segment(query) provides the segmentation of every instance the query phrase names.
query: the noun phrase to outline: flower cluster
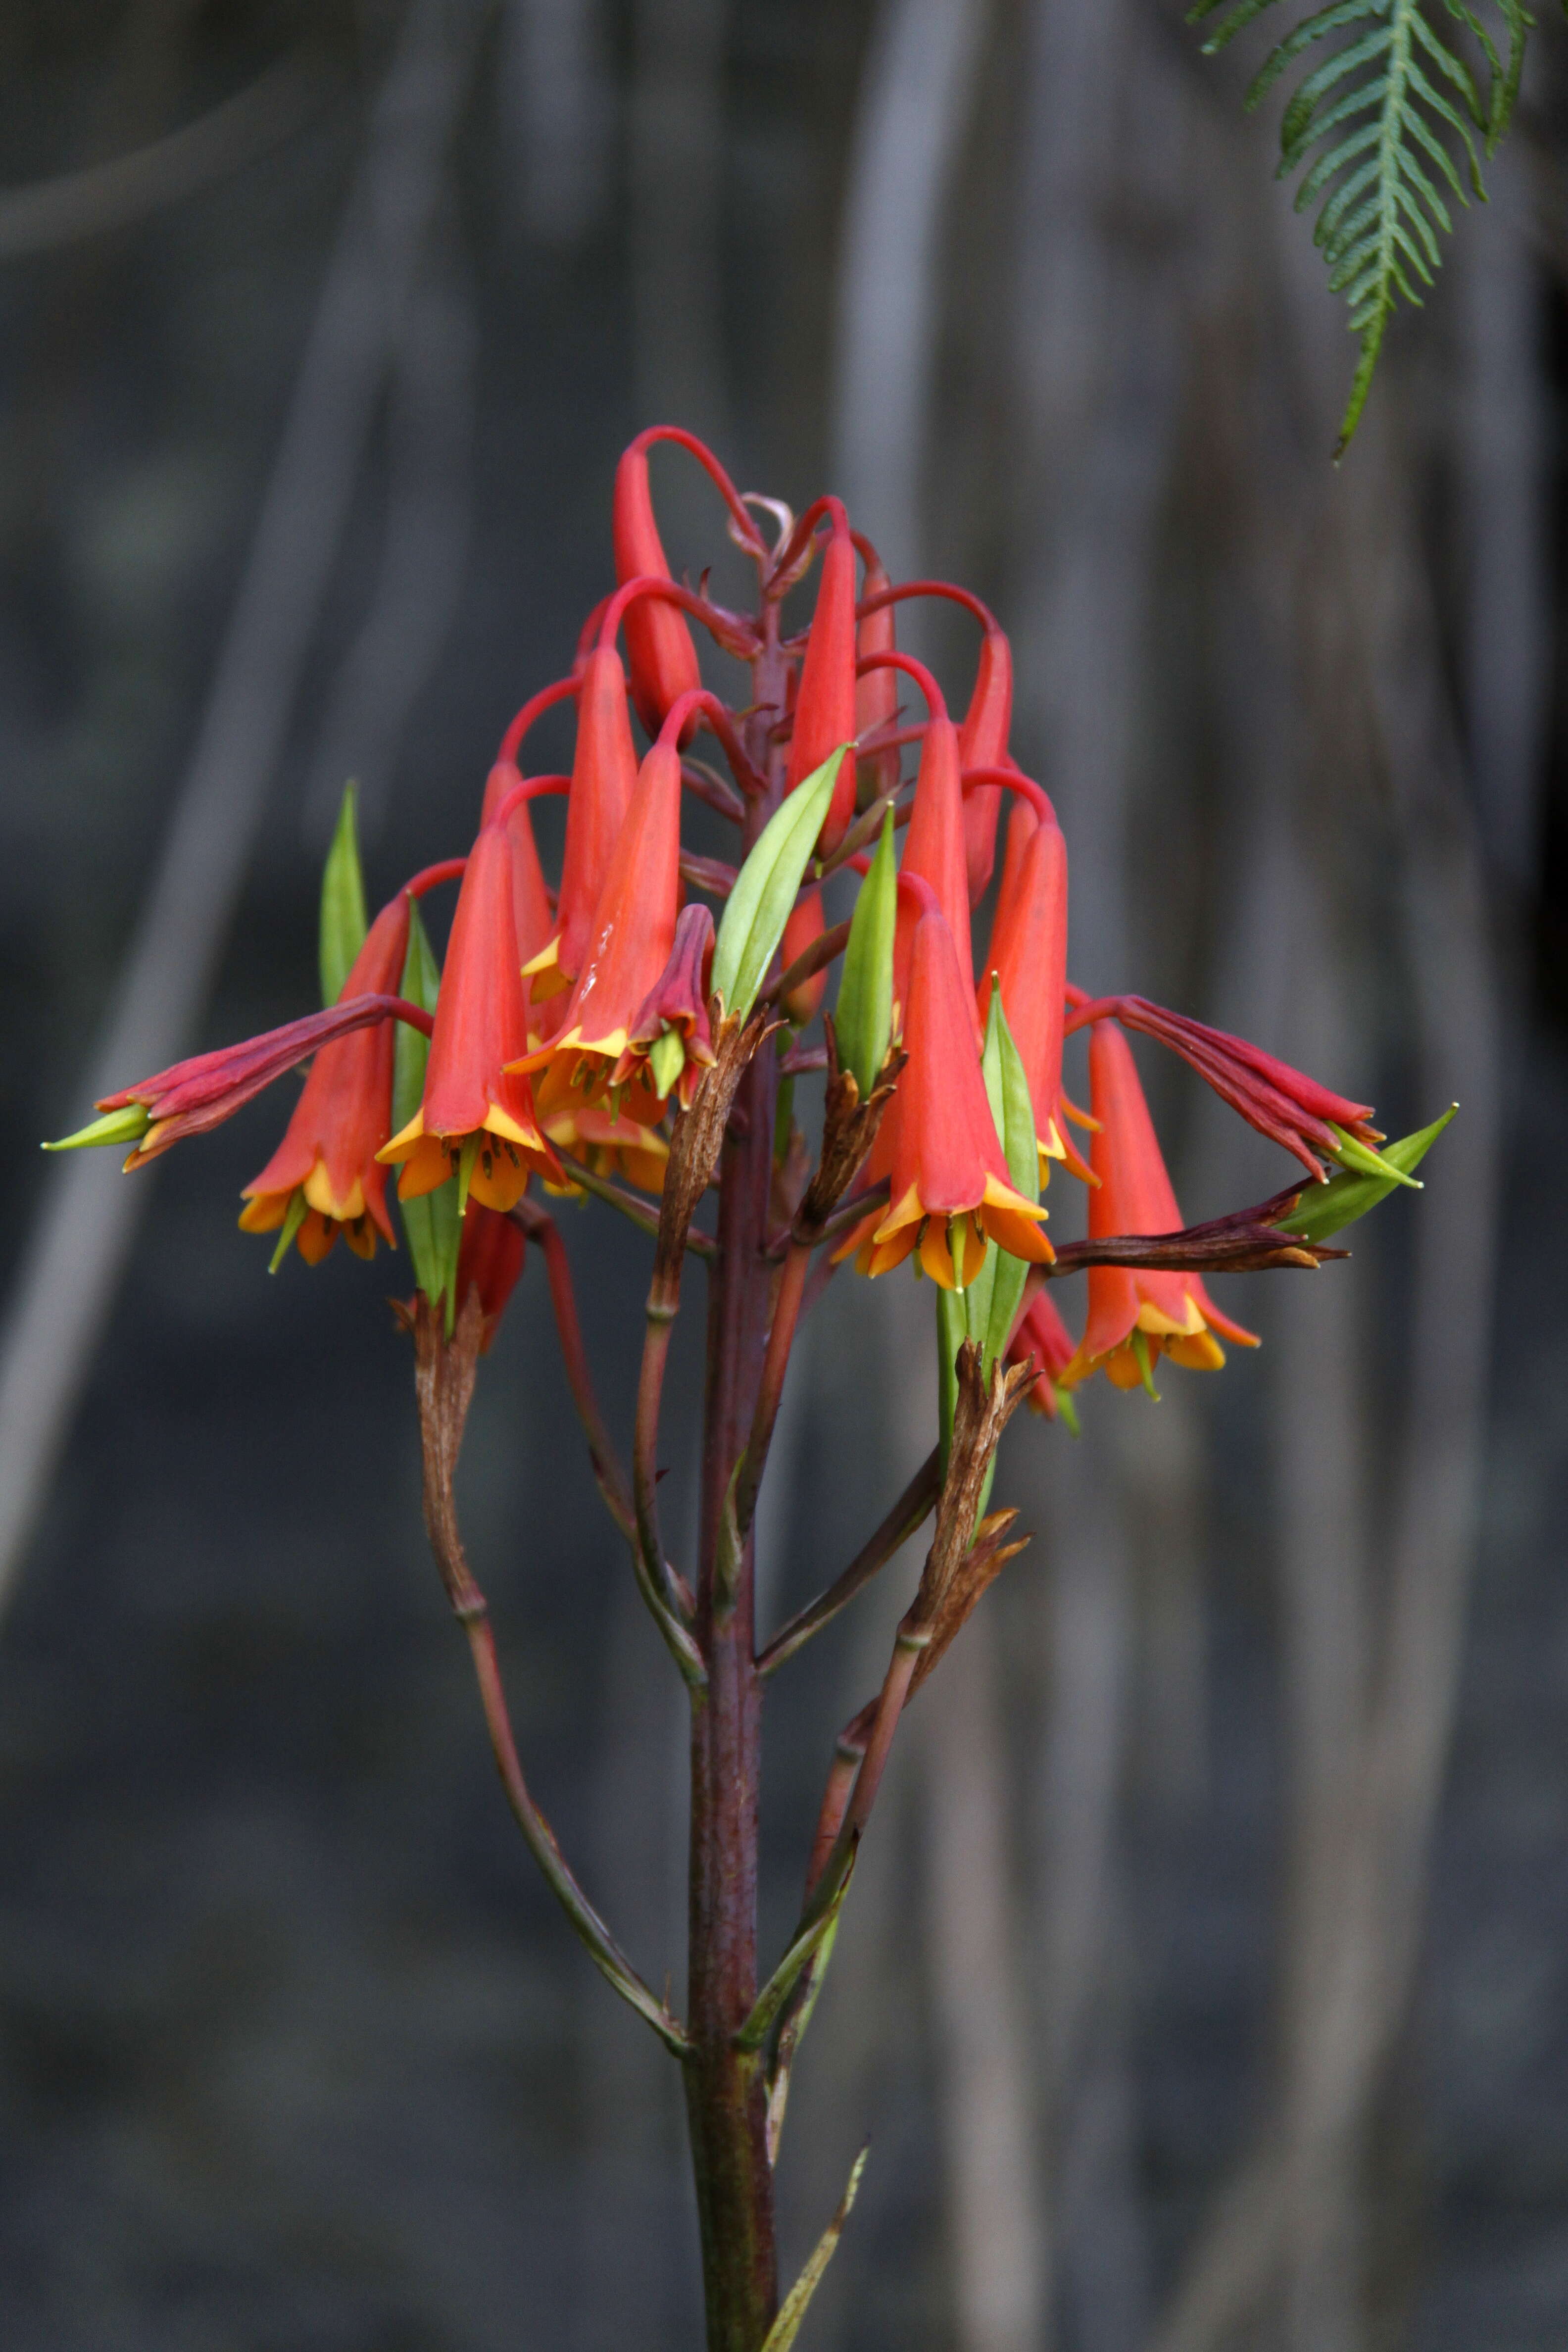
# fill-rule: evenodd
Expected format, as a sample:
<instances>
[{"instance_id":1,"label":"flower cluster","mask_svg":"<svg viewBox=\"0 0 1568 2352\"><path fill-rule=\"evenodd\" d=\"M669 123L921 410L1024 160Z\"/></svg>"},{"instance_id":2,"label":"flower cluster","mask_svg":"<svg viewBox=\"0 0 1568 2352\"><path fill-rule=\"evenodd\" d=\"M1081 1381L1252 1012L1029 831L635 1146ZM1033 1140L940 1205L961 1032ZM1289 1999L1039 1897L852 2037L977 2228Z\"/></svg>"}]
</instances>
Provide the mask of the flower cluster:
<instances>
[{"instance_id":1,"label":"flower cluster","mask_svg":"<svg viewBox=\"0 0 1568 2352\"><path fill-rule=\"evenodd\" d=\"M786 1217L795 1082L829 1061L874 1110L858 1125L858 1183L816 1236L871 1277L910 1262L943 1292L1006 1301L986 1350L1034 1367L1042 1410L1102 1368L1116 1387L1150 1386L1155 1359L1208 1370L1254 1336L1215 1308L1192 1263L1150 1265L1147 1244L1183 1226L1123 1029L1140 1030L1178 1052L1243 1116L1324 1181L1333 1166L1388 1173L1368 1111L1254 1047L1131 995L1089 1002L1068 980L1068 852L1051 802L1010 748L1014 664L1007 636L979 600L940 581L893 582L837 499L822 498L797 519L773 501L742 499L710 451L671 427L634 441L615 477L611 536L616 584L587 618L572 670L523 703L477 797L478 829L467 854L412 877L369 925L351 923L342 987L326 1011L106 1097L100 1118L68 1142L132 1142L131 1167L226 1117L281 1070L315 1057L281 1142L246 1192L242 1224L318 1263L342 1232L361 1256L395 1239L387 1188L395 1174L420 1287L432 1298L481 1290L489 1331L520 1268L531 1180L564 1194L595 1191L629 1212L664 1188L673 1126L702 1091L723 1022L766 1003L784 1028L775 1163ZM758 569L758 610L744 615L672 579L653 513L648 451L664 440L695 455L724 500L731 537ZM896 646L896 608L920 595L952 599L980 625L980 652L967 709L955 719L935 677ZM1043 1286L1060 1272L1039 1195L1056 1162L1088 1189L1088 1315L1075 1341ZM569 775L526 772L526 738L556 706L570 707L575 731ZM565 796L564 851L555 888L541 866L531 806L552 793ZM749 673L731 704L703 686L693 625ZM436 967L416 902L452 880L459 884L444 960ZM1064 1038L1089 1029L1089 1110L1074 1112L1062 1088ZM695 804L738 836L731 861L689 839L682 821ZM351 831L333 883L334 921L363 900ZM837 956L846 959L827 1047L809 1042ZM816 565L816 602L804 626L785 622L785 600ZM1005 1258L1019 1270L1009 1289L988 1272ZM729 772L697 752L705 734Z\"/></svg>"}]
</instances>

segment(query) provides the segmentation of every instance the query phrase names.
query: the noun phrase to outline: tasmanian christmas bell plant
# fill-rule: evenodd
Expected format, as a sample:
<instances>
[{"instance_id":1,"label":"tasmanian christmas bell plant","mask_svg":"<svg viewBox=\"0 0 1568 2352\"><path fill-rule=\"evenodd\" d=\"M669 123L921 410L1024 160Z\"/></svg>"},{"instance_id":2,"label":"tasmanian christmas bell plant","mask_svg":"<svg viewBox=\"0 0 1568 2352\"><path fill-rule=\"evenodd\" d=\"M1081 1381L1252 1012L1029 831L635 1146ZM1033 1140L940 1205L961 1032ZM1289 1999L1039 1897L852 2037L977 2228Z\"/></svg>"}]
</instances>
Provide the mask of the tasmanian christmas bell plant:
<instances>
[{"instance_id":1,"label":"tasmanian christmas bell plant","mask_svg":"<svg viewBox=\"0 0 1568 2352\"><path fill-rule=\"evenodd\" d=\"M1253 1045L1131 994L1089 1000L1068 978L1068 849L1050 799L1009 750L1014 666L1007 636L978 598L940 581L895 582L833 496L795 516L775 499L740 496L713 454L683 430L655 426L631 444L616 468L610 524L616 584L584 622L574 670L523 703L475 798L478 830L467 853L416 874L368 921L350 793L325 867L321 929L323 1011L125 1087L58 1149L130 1144L129 1171L229 1117L278 1076L310 1066L279 1146L245 1192L240 1224L316 1266L342 1234L361 1258L395 1244L393 1189L415 1287L397 1315L412 1341L428 1536L447 1598L470 1646L485 1721L510 1807L568 1922L611 1987L646 2019L682 2073L697 2193L709 2352L774 2352L793 2342L850 2207L860 2168L794 2289L780 2301L773 2188L788 2091L902 1715L1021 1541L1012 1510L989 1508L996 1445L1018 1404L1075 1427L1077 1393L1095 1378L1152 1395L1166 1367L1211 1371L1257 1339L1209 1297L1209 1272L1320 1265L1332 1235L1412 1174L1444 1122L1386 1147L1370 1112ZM475 1380L532 1242L544 1265L562 1361L604 1505L690 1704L689 1961L683 2012L645 1984L579 1884L528 1787L512 1736L486 1604L460 1537L453 1482ZM800 1323L837 1273L931 1285L938 1412L932 1451L838 1577L782 1627L754 1622L754 1523ZM930 1519L933 1533L880 1685L833 1743L817 1822L801 1824L802 1906L785 1950L761 1962L756 1941L760 1739L766 1687ZM1201 1226L1184 1228L1145 1102L1128 1034L1170 1049L1296 1164L1276 1197ZM653 1248L629 1457L599 1411L552 1201L584 1197L641 1226ZM706 468L758 583L752 610L730 610L670 577L649 491L649 449L671 442ZM658 1507L661 1405L672 1328L695 1286L704 1294L707 1342L697 1557L673 1558ZM980 625L979 662L962 719L928 668L896 647L898 605L933 595L957 603ZM576 724L570 775L525 772L525 739L544 711L569 703ZM1046 1197L1052 1176L1088 1189L1088 1239L1053 1246ZM565 797L563 869L552 889L535 845L531 803ZM693 798L733 828L732 863L689 847L681 819ZM702 684L693 625L743 674L731 703ZM457 887L443 962L437 964L419 908L427 893ZM1088 1109L1063 1090L1064 1043L1088 1032ZM1083 1274L1088 1298L1064 1321L1056 1285Z\"/></svg>"}]
</instances>

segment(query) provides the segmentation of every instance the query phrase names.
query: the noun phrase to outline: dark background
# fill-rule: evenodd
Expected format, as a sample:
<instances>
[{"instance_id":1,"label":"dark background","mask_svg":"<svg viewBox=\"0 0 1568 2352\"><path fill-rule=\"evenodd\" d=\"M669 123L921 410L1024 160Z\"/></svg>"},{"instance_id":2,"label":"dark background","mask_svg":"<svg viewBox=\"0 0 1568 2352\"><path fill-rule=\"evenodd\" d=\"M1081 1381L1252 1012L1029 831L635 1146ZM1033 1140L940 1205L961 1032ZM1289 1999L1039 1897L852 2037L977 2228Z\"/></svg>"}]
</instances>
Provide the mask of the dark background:
<instances>
[{"instance_id":1,"label":"dark background","mask_svg":"<svg viewBox=\"0 0 1568 2352\"><path fill-rule=\"evenodd\" d=\"M743 487L806 501L832 487L899 567L945 569L986 594L1016 632L1019 754L1056 795L1074 856L1074 970L1247 1031L1385 1112L1394 1133L1464 1104L1418 1195L1357 1229L1350 1265L1309 1282L1250 1276L1221 1293L1268 1343L1217 1380L1167 1373L1158 1407L1092 1387L1075 1445L1031 1418L1007 1438L998 1494L1022 1503L1037 1539L978 1618L907 1730L801 2068L780 2170L786 2264L805 2254L868 2130L865 2188L803 2343L965 2352L1560 2347L1568 2317L1568 1392L1558 1209L1568 1120L1568 717L1561 685L1567 385L1562 26L1538 34L1517 131L1422 314L1393 331L1361 438L1341 471L1327 456L1353 359L1305 226L1269 180L1275 117L1239 107L1254 56L1207 63L1167 0L25 0L0 8L0 1079L11 1565L0 1645L0 2329L15 2352L489 2352L691 2345L696 2340L694 2227L668 2064L564 1934L506 1815L424 1542L408 1348L384 1303L402 1262L266 1263L236 1208L278 1132L277 1098L124 1187L109 1161L39 1164L36 1140L85 1117L109 1025L158 1003L179 1034L119 1079L310 1009L318 866L344 776L360 778L373 903L416 865L462 848L510 712L569 664L578 625L609 581L608 487L623 442L667 415L708 432ZM532 1262L485 1365L462 1470L470 1553L489 1588L521 1742L565 1847L653 1979L680 1981L679 1698L611 1537L554 1367L542 1269ZM837 1570L930 1442L926 1299L846 1276L827 1293L792 1388L763 1523L767 1609L791 1607ZM764 1941L787 1925L832 1732L877 1674L899 1591L865 1603L786 1673L769 1705ZM1263 1196L1287 1179L1191 1080L1143 1058L1190 1216ZM605 1405L628 1423L646 1245L607 1211L563 1213ZM657 468L676 565L741 576L713 501L673 457ZM221 818L181 886L208 936L158 913L177 814L204 793ZM671 1525L688 1514L697 1334L683 1328L668 1441ZM968 694L973 635L956 622L904 639ZM268 602L245 604L275 524L264 584L300 643L267 652Z\"/></svg>"}]
</instances>

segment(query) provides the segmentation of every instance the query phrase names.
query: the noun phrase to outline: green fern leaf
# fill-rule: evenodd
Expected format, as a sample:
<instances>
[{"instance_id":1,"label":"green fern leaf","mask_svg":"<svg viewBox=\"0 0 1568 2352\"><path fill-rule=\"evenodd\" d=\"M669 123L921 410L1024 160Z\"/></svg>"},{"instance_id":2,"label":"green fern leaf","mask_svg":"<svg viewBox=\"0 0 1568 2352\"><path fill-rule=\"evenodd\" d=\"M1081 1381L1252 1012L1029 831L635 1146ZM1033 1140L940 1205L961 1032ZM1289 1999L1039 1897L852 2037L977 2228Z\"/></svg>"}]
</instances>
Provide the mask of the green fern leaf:
<instances>
[{"instance_id":1,"label":"green fern leaf","mask_svg":"<svg viewBox=\"0 0 1568 2352\"><path fill-rule=\"evenodd\" d=\"M1287 100L1280 129L1278 178L1300 176L1293 203L1298 213L1318 207L1313 234L1327 266L1331 290L1343 295L1361 352L1334 453L1336 464L1347 449L1363 412L1390 318L1400 300L1419 307L1442 261L1439 235L1452 235L1453 218L1443 185L1467 205L1466 184L1484 202L1479 148L1490 157L1511 120L1531 20L1523 0L1332 0L1311 10L1269 51L1243 99L1250 111L1300 59L1320 51ZM1207 55L1224 49L1278 0L1195 0L1187 21L1220 20L1203 43Z\"/></svg>"}]
</instances>

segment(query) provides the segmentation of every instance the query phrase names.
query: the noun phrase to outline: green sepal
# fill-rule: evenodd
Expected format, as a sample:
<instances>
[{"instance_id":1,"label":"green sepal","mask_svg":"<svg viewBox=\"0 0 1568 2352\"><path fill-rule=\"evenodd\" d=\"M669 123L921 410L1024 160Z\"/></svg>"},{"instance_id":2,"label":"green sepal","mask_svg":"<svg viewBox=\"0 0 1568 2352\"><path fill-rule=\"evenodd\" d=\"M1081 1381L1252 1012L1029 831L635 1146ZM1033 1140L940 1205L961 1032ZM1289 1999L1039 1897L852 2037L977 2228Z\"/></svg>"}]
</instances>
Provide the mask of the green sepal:
<instances>
[{"instance_id":1,"label":"green sepal","mask_svg":"<svg viewBox=\"0 0 1568 2352\"><path fill-rule=\"evenodd\" d=\"M1005 1017L999 982L994 977L982 1066L994 1122L1014 1188L1031 1202L1038 1199L1038 1156L1034 1113L1025 1068ZM965 1295L968 1333L982 1348L986 1376L1007 1346L1027 1278L1027 1264L989 1242L984 1267Z\"/></svg>"},{"instance_id":2,"label":"green sepal","mask_svg":"<svg viewBox=\"0 0 1568 2352\"><path fill-rule=\"evenodd\" d=\"M353 962L368 933L368 920L363 880L357 839L355 784L352 782L345 786L341 811L323 869L319 929L320 970L323 1005L337 1003Z\"/></svg>"},{"instance_id":3,"label":"green sepal","mask_svg":"<svg viewBox=\"0 0 1568 2352\"><path fill-rule=\"evenodd\" d=\"M668 1097L679 1080L686 1060L685 1043L679 1030L667 1027L653 1043L648 1052L648 1065L656 1094L661 1098Z\"/></svg>"},{"instance_id":4,"label":"green sepal","mask_svg":"<svg viewBox=\"0 0 1568 2352\"><path fill-rule=\"evenodd\" d=\"M1331 1153L1344 1170L1415 1189L1422 1189L1419 1182L1385 1155L1360 1141L1331 1120L1330 1124L1338 1140Z\"/></svg>"},{"instance_id":5,"label":"green sepal","mask_svg":"<svg viewBox=\"0 0 1568 2352\"><path fill-rule=\"evenodd\" d=\"M41 1147L46 1151L62 1151L99 1146L106 1147L139 1141L152 1123L151 1114L143 1104L133 1103L121 1108L106 1113L65 1139L44 1142Z\"/></svg>"},{"instance_id":6,"label":"green sepal","mask_svg":"<svg viewBox=\"0 0 1568 2352\"><path fill-rule=\"evenodd\" d=\"M1156 1351L1152 1348L1149 1336L1141 1328L1135 1328L1131 1336L1143 1389L1152 1401L1161 1402L1160 1395L1153 1383L1153 1366Z\"/></svg>"},{"instance_id":7,"label":"green sepal","mask_svg":"<svg viewBox=\"0 0 1568 2352\"><path fill-rule=\"evenodd\" d=\"M1081 1437L1081 1424L1074 1397L1071 1391L1053 1382L1058 1417L1072 1437Z\"/></svg>"},{"instance_id":8,"label":"green sepal","mask_svg":"<svg viewBox=\"0 0 1568 2352\"><path fill-rule=\"evenodd\" d=\"M398 1202L417 1286L435 1306L445 1297L447 1337L455 1325L456 1274L461 1231L456 1181L449 1179L431 1193ZM429 1048L427 1039L409 1024L395 1023L392 1125L394 1135L402 1131L420 1108ZM438 998L439 971L416 904L411 904L409 935L400 992L406 1000L433 1013Z\"/></svg>"},{"instance_id":9,"label":"green sepal","mask_svg":"<svg viewBox=\"0 0 1568 2352\"><path fill-rule=\"evenodd\" d=\"M1381 1154L1366 1154L1387 1167L1389 1174L1342 1172L1321 1185L1308 1185L1296 1209L1278 1222L1278 1230L1314 1244L1321 1243L1366 1213L1399 1184L1410 1182L1412 1172L1459 1108L1456 1103L1431 1125L1386 1145Z\"/></svg>"},{"instance_id":10,"label":"green sepal","mask_svg":"<svg viewBox=\"0 0 1568 2352\"><path fill-rule=\"evenodd\" d=\"M277 1275L310 1211L302 1185L296 1188L290 1197L278 1242L268 1266L269 1275Z\"/></svg>"},{"instance_id":11,"label":"green sepal","mask_svg":"<svg viewBox=\"0 0 1568 2352\"><path fill-rule=\"evenodd\" d=\"M744 862L726 904L715 946L710 987L728 1014L748 1017L777 950L829 806L839 765L851 747L840 746L784 800L763 831Z\"/></svg>"},{"instance_id":12,"label":"green sepal","mask_svg":"<svg viewBox=\"0 0 1568 2352\"><path fill-rule=\"evenodd\" d=\"M857 898L845 953L835 1016L835 1034L841 1064L854 1075L863 1101L870 1093L885 1061L891 1037L894 943L897 910L897 876L893 816L890 808L885 817L879 843Z\"/></svg>"}]
</instances>

